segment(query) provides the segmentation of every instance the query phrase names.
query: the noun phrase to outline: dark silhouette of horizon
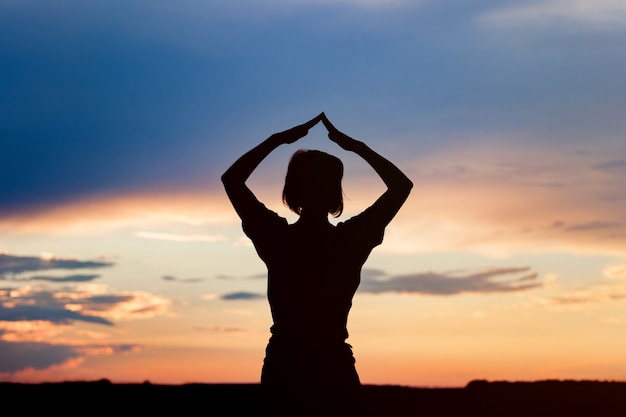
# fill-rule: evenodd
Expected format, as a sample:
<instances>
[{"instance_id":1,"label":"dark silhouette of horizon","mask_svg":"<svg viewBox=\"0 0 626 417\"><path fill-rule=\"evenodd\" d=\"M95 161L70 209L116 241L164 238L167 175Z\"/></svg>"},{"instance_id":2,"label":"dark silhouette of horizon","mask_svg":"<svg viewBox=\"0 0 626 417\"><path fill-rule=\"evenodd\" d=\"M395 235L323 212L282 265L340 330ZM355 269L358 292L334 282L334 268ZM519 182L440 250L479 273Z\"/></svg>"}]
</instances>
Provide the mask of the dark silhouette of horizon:
<instances>
[{"instance_id":1,"label":"dark silhouette of horizon","mask_svg":"<svg viewBox=\"0 0 626 417\"><path fill-rule=\"evenodd\" d=\"M362 410L343 415L358 417L381 416L389 417L403 416L421 416L456 417L460 416L501 417L552 417L556 416L581 417L620 417L626 415L626 381L552 380L520 382L473 380L464 387L456 388L423 388L389 385L363 385ZM147 381L140 383L112 383L107 379L95 381L73 381L54 383L0 383L0 395L7 401L20 405L20 409L32 412L50 412L51 404L75 399L96 409L103 415L132 412L168 414L195 413L203 409L208 414L235 416L269 416L274 415L264 408L263 387L259 384L217 384L195 383L176 385L153 384Z\"/></svg>"}]
</instances>

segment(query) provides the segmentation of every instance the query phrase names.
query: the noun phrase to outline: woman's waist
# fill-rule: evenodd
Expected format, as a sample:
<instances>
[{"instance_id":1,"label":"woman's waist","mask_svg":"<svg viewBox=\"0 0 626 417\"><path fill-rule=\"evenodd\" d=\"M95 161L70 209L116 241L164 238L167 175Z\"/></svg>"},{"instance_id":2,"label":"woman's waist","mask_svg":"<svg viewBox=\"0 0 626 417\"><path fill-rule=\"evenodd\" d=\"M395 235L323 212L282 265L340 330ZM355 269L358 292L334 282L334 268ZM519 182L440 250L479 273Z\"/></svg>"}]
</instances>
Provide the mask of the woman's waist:
<instances>
[{"instance_id":1,"label":"woman's waist","mask_svg":"<svg viewBox=\"0 0 626 417\"><path fill-rule=\"evenodd\" d=\"M345 325L326 326L322 327L318 326L309 326L301 324L296 325L284 323L275 323L270 330L272 334L270 341L277 343L293 344L320 345L343 345L348 336L348 333Z\"/></svg>"}]
</instances>

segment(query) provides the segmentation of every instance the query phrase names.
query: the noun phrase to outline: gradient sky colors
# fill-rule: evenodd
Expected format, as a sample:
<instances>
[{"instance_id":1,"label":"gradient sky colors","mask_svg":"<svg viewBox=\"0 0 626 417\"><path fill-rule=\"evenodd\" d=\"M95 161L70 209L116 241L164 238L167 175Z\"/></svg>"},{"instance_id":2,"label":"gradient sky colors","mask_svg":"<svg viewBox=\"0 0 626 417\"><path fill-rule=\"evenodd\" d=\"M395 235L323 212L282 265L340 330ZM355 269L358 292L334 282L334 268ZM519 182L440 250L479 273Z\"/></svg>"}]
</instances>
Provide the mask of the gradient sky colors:
<instances>
[{"instance_id":1,"label":"gradient sky colors","mask_svg":"<svg viewBox=\"0 0 626 417\"><path fill-rule=\"evenodd\" d=\"M116 382L257 382L270 327L263 263L257 258L222 190L218 176L241 154L274 132L302 123L323 110L341 131L364 141L396 163L416 183L411 196L366 264L348 325L362 382L416 385L460 386L475 378L526 380L549 378L626 380L626 140L626 51L626 3L612 0L454 0L388 1L378 0L154 1L0 0L0 381L47 381L108 378ZM292 220L279 199L288 156L298 148L318 148L339 156L345 162L346 217L367 208L384 187L364 163L331 143L320 125L305 138L272 154L251 180L251 186L267 205Z\"/></svg>"}]
</instances>

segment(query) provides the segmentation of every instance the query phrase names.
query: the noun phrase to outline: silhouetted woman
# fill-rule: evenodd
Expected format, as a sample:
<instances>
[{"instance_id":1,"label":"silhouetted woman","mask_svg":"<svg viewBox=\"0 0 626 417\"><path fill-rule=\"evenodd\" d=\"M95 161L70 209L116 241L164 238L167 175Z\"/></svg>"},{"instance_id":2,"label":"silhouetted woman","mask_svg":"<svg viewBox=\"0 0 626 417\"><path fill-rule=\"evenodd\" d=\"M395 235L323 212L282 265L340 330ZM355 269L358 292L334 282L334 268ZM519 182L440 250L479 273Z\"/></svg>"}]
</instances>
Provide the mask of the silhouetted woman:
<instances>
[{"instance_id":1,"label":"silhouetted woman","mask_svg":"<svg viewBox=\"0 0 626 417\"><path fill-rule=\"evenodd\" d=\"M345 341L348 336L346 325L354 294L359 284L361 268L373 248L382 242L384 230L408 197L413 184L397 167L362 143L349 137L336 129L323 113L308 122L272 136L239 158L221 177L227 194L242 222L244 232L252 241L258 254L268 268L268 298L271 309L273 324L262 371L261 384L270 390L274 405L295 416L315 409L332 411L334 407L350 405L360 385L351 348ZM328 221L328 214L339 216L343 211L342 187L343 165L338 158L317 150L299 150L293 156L288 167L283 193L283 202L300 217L293 225L258 201L245 182L263 159L280 145L292 143L306 135L320 120L327 128L329 138L345 150L354 152L365 160L378 174L388 188L373 205L360 214L334 226Z\"/></svg>"}]
</instances>

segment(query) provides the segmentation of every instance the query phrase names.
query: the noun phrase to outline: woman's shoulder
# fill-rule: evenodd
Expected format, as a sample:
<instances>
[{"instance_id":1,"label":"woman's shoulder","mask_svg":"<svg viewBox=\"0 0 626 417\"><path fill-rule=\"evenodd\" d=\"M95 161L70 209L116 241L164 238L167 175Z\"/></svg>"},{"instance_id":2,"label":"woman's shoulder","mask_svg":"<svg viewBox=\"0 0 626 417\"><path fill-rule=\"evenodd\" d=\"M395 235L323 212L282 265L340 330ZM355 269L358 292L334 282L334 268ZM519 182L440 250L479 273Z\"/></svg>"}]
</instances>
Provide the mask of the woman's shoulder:
<instances>
[{"instance_id":1,"label":"woman's shoulder","mask_svg":"<svg viewBox=\"0 0 626 417\"><path fill-rule=\"evenodd\" d=\"M257 207L246 216L242 218L242 224L244 232L250 237L257 236L261 234L275 233L279 229L285 228L289 226L288 220L274 211L267 208L264 204L259 202Z\"/></svg>"},{"instance_id":2,"label":"woman's shoulder","mask_svg":"<svg viewBox=\"0 0 626 417\"><path fill-rule=\"evenodd\" d=\"M337 228L356 227L364 227L385 228L381 221L378 220L371 206L360 213L353 216L337 224Z\"/></svg>"},{"instance_id":3,"label":"woman's shoulder","mask_svg":"<svg viewBox=\"0 0 626 417\"><path fill-rule=\"evenodd\" d=\"M384 234L385 225L378 221L369 209L368 209L342 222L339 222L336 226L338 233L352 239L357 243L361 243L366 246L376 246L382 242Z\"/></svg>"}]
</instances>

